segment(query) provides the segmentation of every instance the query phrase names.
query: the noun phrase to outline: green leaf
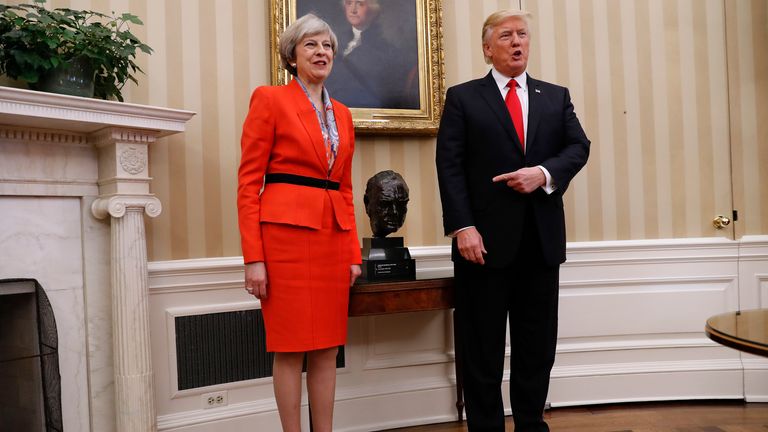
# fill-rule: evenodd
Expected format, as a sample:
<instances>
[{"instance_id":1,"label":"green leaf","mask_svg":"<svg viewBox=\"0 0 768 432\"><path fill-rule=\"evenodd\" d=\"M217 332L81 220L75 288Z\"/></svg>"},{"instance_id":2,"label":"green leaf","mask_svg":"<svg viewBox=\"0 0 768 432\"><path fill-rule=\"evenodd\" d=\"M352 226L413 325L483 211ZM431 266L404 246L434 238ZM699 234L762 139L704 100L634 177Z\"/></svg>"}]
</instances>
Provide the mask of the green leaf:
<instances>
[{"instance_id":1,"label":"green leaf","mask_svg":"<svg viewBox=\"0 0 768 432\"><path fill-rule=\"evenodd\" d=\"M39 74L37 73L33 70L29 70L22 73L16 78L29 83L35 83L37 82L39 78Z\"/></svg>"},{"instance_id":2,"label":"green leaf","mask_svg":"<svg viewBox=\"0 0 768 432\"><path fill-rule=\"evenodd\" d=\"M143 22L135 15L128 13L123 13L120 18L124 21L139 25L143 25Z\"/></svg>"},{"instance_id":3,"label":"green leaf","mask_svg":"<svg viewBox=\"0 0 768 432\"><path fill-rule=\"evenodd\" d=\"M60 67L73 58L85 56L97 72L95 80L96 96L108 99L123 100L120 91L128 80L137 83L135 73L143 71L134 63L138 50L145 54L150 54L154 51L130 32L129 25L144 25L136 15L128 13L108 15L100 12L65 8L45 9L46 0L34 0L33 4L0 5L0 72L14 79L19 78L32 83L37 82L40 74L55 67Z\"/></svg>"}]
</instances>

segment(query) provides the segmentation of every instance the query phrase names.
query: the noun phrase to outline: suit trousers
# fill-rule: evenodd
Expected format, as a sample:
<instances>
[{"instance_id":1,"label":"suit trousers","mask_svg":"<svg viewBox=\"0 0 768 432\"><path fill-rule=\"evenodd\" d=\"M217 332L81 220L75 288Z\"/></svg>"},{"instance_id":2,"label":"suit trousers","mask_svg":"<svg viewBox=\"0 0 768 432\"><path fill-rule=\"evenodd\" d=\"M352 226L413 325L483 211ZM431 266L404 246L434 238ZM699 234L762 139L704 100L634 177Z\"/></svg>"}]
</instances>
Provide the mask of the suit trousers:
<instances>
[{"instance_id":1,"label":"suit trousers","mask_svg":"<svg viewBox=\"0 0 768 432\"><path fill-rule=\"evenodd\" d=\"M531 432L550 431L543 419L543 413L549 386L550 373L554 362L557 334L559 266L547 266L544 261L533 213L529 208L523 228L523 239L516 257L510 265L502 268L492 268L465 262L457 262L455 266L456 298L456 322L463 358L462 371L469 432L491 431L504 432L504 412L501 387L504 368L507 321L509 322L510 352L510 400L516 432ZM485 236L494 234L480 232Z\"/></svg>"}]
</instances>

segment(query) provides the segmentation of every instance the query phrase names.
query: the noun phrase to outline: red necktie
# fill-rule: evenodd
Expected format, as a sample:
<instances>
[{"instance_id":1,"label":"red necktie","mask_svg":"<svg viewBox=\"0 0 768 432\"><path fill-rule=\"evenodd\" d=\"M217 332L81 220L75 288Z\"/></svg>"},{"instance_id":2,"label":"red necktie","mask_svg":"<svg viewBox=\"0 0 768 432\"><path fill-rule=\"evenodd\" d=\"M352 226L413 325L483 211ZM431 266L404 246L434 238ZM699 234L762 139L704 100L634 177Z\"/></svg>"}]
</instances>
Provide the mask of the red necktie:
<instances>
[{"instance_id":1,"label":"red necktie","mask_svg":"<svg viewBox=\"0 0 768 432\"><path fill-rule=\"evenodd\" d=\"M507 85L509 89L505 98L505 102L508 109L523 150L525 152L524 128L523 121L522 107L516 91L517 83L513 78Z\"/></svg>"}]
</instances>

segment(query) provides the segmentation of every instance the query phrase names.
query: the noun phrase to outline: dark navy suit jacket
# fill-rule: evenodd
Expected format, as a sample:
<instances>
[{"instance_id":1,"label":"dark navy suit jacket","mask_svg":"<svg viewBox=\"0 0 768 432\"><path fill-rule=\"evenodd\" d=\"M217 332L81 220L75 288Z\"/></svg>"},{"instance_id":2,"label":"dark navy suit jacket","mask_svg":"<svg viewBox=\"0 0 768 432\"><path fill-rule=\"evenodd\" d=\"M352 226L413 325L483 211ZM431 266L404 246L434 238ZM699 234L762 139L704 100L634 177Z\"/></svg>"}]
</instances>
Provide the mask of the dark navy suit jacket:
<instances>
[{"instance_id":1,"label":"dark navy suit jacket","mask_svg":"<svg viewBox=\"0 0 768 432\"><path fill-rule=\"evenodd\" d=\"M475 226L482 236L487 253L485 260L487 267L502 267L511 263L517 254L524 227L534 227L524 217L533 214L546 264L555 266L565 261L566 232L562 197L572 179L587 161L590 143L576 116L567 88L527 77L529 102L527 134L527 152L523 152L506 106L493 76L489 73L485 77L454 86L448 90L438 135L436 161L443 211L444 230L447 235L462 227ZM547 169L557 189L549 195L540 188L530 194L521 194L508 187L504 182L494 183L490 180L496 175L539 165ZM452 258L456 262L463 261L453 240Z\"/></svg>"}]
</instances>

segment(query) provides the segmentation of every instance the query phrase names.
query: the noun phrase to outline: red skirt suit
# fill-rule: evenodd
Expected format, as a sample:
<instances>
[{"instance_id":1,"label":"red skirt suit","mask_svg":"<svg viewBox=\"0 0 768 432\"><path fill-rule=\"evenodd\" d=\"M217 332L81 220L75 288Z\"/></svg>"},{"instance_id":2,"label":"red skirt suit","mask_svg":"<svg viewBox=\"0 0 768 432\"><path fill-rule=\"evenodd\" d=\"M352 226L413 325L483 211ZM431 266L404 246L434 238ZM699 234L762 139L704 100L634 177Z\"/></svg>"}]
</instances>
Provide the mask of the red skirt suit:
<instances>
[{"instance_id":1,"label":"red skirt suit","mask_svg":"<svg viewBox=\"0 0 768 432\"><path fill-rule=\"evenodd\" d=\"M337 157L329 175L322 132L312 104L296 81L284 86L260 87L253 92L241 139L242 155L239 171L238 212L244 263L265 261L267 273L267 298L260 300L266 327L267 350L271 352L300 352L343 345L346 341L350 272L350 265L361 263L360 248L356 230L351 179L352 157L354 149L354 131L350 111L336 100L332 101L339 137ZM286 183L264 183L264 175L277 173L290 174L340 182L339 191Z\"/></svg>"}]
</instances>

